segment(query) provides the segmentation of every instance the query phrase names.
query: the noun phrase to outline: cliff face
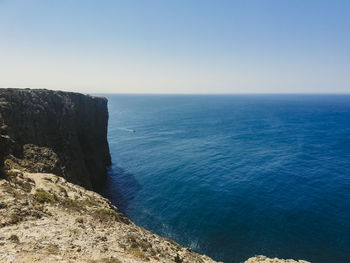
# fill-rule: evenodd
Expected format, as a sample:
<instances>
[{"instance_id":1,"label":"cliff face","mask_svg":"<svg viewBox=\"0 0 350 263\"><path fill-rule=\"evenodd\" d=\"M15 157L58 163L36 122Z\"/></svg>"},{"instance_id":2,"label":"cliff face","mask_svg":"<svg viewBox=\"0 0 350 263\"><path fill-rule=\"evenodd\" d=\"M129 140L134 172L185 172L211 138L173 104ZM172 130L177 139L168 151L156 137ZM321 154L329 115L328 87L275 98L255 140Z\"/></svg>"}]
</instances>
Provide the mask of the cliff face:
<instances>
[{"instance_id":1,"label":"cliff face","mask_svg":"<svg viewBox=\"0 0 350 263\"><path fill-rule=\"evenodd\" d=\"M0 89L0 167L13 168L18 166L29 172L49 172L63 177L72 182L83 186L89 189L97 188L106 177L106 168L111 162L107 138L108 112L106 98L88 96L76 93L44 90L14 89Z\"/></svg>"}]
</instances>

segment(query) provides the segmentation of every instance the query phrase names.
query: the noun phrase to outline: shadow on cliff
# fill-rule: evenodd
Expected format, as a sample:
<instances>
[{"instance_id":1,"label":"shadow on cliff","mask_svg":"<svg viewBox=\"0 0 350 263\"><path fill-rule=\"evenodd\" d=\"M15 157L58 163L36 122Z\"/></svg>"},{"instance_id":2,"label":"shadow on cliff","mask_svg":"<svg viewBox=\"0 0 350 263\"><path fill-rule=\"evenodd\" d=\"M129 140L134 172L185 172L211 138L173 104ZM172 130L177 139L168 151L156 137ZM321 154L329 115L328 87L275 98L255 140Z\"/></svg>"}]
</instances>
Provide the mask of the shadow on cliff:
<instances>
[{"instance_id":1,"label":"shadow on cliff","mask_svg":"<svg viewBox=\"0 0 350 263\"><path fill-rule=\"evenodd\" d=\"M141 186L138 182L133 174L127 172L123 169L114 165L112 165L108 170L108 174L107 179L103 186L99 189L99 193L103 195L104 197L109 199L113 205L117 206L122 213L126 214L128 208L132 200L136 197L137 193L141 190Z\"/></svg>"}]
</instances>

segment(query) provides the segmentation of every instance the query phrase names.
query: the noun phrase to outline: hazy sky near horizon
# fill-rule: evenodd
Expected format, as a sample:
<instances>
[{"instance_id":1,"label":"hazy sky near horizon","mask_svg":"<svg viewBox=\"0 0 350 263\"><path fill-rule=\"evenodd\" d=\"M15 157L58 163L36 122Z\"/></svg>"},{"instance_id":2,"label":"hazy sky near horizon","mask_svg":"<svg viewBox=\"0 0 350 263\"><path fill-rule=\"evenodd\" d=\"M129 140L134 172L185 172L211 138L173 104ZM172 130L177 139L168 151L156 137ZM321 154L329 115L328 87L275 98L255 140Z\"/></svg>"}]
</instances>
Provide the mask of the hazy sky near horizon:
<instances>
[{"instance_id":1,"label":"hazy sky near horizon","mask_svg":"<svg viewBox=\"0 0 350 263\"><path fill-rule=\"evenodd\" d=\"M211 0L142 0L115 1L65 0L58 1L36 0L0 0L0 87L18 87L58 89L94 93L282 93L350 93L350 1L296 0L243 0L239 1Z\"/></svg>"}]
</instances>

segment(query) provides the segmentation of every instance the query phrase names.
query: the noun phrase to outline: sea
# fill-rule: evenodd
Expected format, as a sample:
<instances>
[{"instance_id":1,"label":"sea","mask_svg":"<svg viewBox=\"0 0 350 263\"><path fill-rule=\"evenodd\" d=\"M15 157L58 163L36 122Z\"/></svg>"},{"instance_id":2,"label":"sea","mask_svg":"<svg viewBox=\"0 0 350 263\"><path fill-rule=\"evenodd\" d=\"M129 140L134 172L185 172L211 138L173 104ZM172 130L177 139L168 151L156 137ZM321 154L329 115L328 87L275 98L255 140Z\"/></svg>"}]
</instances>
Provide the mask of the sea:
<instances>
[{"instance_id":1,"label":"sea","mask_svg":"<svg viewBox=\"0 0 350 263\"><path fill-rule=\"evenodd\" d=\"M350 95L125 95L103 94L108 98L109 120L108 137L112 159L108 180L103 192L127 216L135 223L160 235L174 239L181 245L225 263L239 263L255 255L264 255L270 257L302 259L317 263L350 263Z\"/></svg>"}]
</instances>

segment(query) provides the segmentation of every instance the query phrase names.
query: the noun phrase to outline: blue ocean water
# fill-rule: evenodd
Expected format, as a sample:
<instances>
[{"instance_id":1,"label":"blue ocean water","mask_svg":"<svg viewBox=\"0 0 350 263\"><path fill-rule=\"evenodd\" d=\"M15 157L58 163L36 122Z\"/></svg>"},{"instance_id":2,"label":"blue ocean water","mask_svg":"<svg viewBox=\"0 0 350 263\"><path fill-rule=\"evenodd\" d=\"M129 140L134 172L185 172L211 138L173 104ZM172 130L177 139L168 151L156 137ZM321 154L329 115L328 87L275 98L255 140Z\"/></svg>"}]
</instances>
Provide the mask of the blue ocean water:
<instances>
[{"instance_id":1,"label":"blue ocean water","mask_svg":"<svg viewBox=\"0 0 350 263\"><path fill-rule=\"evenodd\" d=\"M340 95L234 95L230 96L130 95L105 95L109 100L109 140L113 163L110 169L109 181L104 193L134 222L161 235L172 238L182 245L227 263L241 262L254 255L261 254L272 257L303 259L317 263L332 262L350 262L350 96Z\"/></svg>"}]
</instances>

